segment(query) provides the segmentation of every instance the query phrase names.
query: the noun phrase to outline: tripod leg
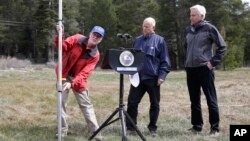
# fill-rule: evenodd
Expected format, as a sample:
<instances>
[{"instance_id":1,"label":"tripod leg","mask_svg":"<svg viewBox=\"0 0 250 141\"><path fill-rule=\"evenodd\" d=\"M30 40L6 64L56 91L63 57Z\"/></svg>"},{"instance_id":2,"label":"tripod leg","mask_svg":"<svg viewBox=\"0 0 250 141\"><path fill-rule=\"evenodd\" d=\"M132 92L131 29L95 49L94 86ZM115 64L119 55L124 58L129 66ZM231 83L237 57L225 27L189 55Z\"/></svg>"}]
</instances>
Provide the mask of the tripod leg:
<instances>
[{"instance_id":1,"label":"tripod leg","mask_svg":"<svg viewBox=\"0 0 250 141\"><path fill-rule=\"evenodd\" d=\"M124 109L123 108L119 108L119 115L121 119L122 133L122 141L127 141L126 135L126 131L125 118L124 111L123 113Z\"/></svg>"},{"instance_id":2,"label":"tripod leg","mask_svg":"<svg viewBox=\"0 0 250 141\"><path fill-rule=\"evenodd\" d=\"M143 136L141 132L135 124L131 117L129 115L125 110L124 113L129 121L135 129L137 133L141 138L143 141L146 141L145 137Z\"/></svg>"},{"instance_id":3,"label":"tripod leg","mask_svg":"<svg viewBox=\"0 0 250 141\"><path fill-rule=\"evenodd\" d=\"M109 125L110 120L112 119L119 110L119 108L117 108L109 117L102 125L98 128L88 140L90 141L91 140L99 133L99 131L108 125Z\"/></svg>"}]
</instances>

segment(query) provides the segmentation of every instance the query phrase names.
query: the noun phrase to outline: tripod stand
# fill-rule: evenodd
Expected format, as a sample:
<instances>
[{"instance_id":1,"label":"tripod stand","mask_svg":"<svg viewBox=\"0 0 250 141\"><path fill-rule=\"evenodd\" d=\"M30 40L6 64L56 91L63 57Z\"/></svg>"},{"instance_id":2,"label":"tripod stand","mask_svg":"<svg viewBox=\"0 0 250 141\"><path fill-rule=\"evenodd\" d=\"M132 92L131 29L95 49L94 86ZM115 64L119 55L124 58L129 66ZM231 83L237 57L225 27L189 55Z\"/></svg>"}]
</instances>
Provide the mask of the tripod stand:
<instances>
[{"instance_id":1,"label":"tripod stand","mask_svg":"<svg viewBox=\"0 0 250 141\"><path fill-rule=\"evenodd\" d=\"M90 141L91 140L105 127L116 121L120 119L121 124L122 128L122 141L127 141L126 132L125 115L130 122L136 131L139 136L140 136L143 141L147 141L146 140L131 118L125 110L124 107L123 99L124 89L124 81L123 83L124 75L122 74L120 74L120 87L119 102L119 106L107 119L93 134L88 140ZM112 121L113 117L119 112L119 117L113 120Z\"/></svg>"}]
</instances>

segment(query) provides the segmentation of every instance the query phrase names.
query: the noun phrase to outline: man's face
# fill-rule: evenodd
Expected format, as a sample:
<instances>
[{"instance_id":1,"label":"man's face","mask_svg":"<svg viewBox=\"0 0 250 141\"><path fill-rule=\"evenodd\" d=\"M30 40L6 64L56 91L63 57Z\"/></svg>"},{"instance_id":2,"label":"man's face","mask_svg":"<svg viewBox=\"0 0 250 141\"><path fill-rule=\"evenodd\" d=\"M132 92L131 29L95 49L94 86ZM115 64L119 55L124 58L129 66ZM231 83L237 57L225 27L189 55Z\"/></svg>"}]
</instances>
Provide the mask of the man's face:
<instances>
[{"instance_id":1,"label":"man's face","mask_svg":"<svg viewBox=\"0 0 250 141\"><path fill-rule=\"evenodd\" d=\"M148 35L154 32L154 27L150 22L146 21L144 21L143 24L143 33L144 35Z\"/></svg>"},{"instance_id":2,"label":"man's face","mask_svg":"<svg viewBox=\"0 0 250 141\"><path fill-rule=\"evenodd\" d=\"M102 41L103 37L98 33L94 32L91 32L89 37L88 44L90 46L94 46L98 44Z\"/></svg>"},{"instance_id":3,"label":"man's face","mask_svg":"<svg viewBox=\"0 0 250 141\"><path fill-rule=\"evenodd\" d=\"M190 14L190 19L191 25L195 25L200 22L203 18L203 16L199 13L197 9L191 9Z\"/></svg>"}]
</instances>

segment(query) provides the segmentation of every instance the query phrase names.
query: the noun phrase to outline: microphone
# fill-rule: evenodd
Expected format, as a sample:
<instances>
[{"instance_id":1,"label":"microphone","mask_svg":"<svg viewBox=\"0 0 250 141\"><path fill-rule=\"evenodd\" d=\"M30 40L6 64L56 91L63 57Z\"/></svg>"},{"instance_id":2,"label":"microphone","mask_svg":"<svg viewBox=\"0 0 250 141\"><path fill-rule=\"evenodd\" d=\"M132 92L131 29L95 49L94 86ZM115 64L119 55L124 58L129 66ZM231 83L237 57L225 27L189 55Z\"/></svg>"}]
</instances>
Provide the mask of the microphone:
<instances>
[{"instance_id":1,"label":"microphone","mask_svg":"<svg viewBox=\"0 0 250 141\"><path fill-rule=\"evenodd\" d=\"M123 38L123 34L121 33L117 33L116 37L117 36L119 38Z\"/></svg>"},{"instance_id":2,"label":"microphone","mask_svg":"<svg viewBox=\"0 0 250 141\"><path fill-rule=\"evenodd\" d=\"M128 39L132 38L133 37L129 34L127 33L126 32L123 36Z\"/></svg>"}]
</instances>

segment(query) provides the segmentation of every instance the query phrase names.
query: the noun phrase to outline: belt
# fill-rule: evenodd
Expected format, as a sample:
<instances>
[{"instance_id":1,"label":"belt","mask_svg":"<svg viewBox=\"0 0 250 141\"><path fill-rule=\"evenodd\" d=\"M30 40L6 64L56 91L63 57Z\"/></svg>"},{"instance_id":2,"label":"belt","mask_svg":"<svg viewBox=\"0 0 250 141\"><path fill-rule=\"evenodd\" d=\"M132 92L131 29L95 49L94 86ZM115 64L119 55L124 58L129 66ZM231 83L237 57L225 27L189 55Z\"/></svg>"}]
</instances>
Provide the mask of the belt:
<instances>
[{"instance_id":1,"label":"belt","mask_svg":"<svg viewBox=\"0 0 250 141\"><path fill-rule=\"evenodd\" d=\"M67 78L61 78L62 82L63 81L67 80Z\"/></svg>"}]
</instances>

